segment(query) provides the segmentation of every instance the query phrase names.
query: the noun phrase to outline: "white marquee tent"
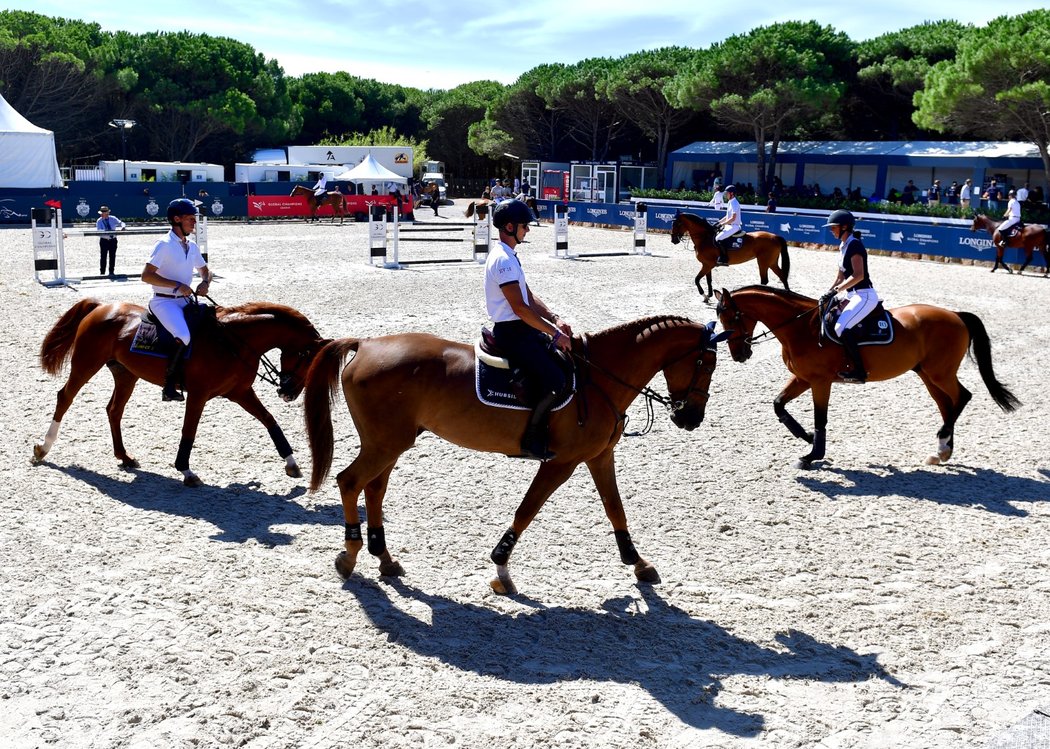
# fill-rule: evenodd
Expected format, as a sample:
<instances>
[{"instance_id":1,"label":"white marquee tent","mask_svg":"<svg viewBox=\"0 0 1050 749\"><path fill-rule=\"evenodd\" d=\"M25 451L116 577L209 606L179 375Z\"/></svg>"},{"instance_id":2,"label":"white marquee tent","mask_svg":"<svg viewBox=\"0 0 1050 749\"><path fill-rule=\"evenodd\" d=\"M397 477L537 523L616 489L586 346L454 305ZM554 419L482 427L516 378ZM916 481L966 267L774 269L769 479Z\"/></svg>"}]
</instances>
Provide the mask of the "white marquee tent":
<instances>
[{"instance_id":1,"label":"white marquee tent","mask_svg":"<svg viewBox=\"0 0 1050 749\"><path fill-rule=\"evenodd\" d=\"M361 163L351 169L336 175L337 180L356 182L390 182L400 184L407 184L407 178L396 173L381 165L372 155L368 153Z\"/></svg>"},{"instance_id":2,"label":"white marquee tent","mask_svg":"<svg viewBox=\"0 0 1050 749\"><path fill-rule=\"evenodd\" d=\"M61 187L63 183L57 160L53 132L33 125L0 96L0 187L29 188L40 188Z\"/></svg>"}]
</instances>

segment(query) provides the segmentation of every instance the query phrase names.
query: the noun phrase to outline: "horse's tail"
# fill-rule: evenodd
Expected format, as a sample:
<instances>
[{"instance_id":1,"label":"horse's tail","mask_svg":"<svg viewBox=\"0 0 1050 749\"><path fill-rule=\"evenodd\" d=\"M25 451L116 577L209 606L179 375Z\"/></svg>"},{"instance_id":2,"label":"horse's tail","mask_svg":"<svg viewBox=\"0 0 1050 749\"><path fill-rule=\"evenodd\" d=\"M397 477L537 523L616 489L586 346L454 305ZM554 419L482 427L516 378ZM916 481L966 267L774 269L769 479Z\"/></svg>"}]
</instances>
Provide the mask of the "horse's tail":
<instances>
[{"instance_id":1,"label":"horse's tail","mask_svg":"<svg viewBox=\"0 0 1050 749\"><path fill-rule=\"evenodd\" d=\"M990 340L983 322L974 314L966 312L957 312L967 328L970 336L970 352L977 364L983 381L996 404L1005 412L1013 412L1021 403L1018 398L1004 385L996 379L993 367Z\"/></svg>"},{"instance_id":2,"label":"horse's tail","mask_svg":"<svg viewBox=\"0 0 1050 749\"><path fill-rule=\"evenodd\" d=\"M471 201L468 206L463 216L469 217L473 216L475 211L475 202Z\"/></svg>"},{"instance_id":3,"label":"horse's tail","mask_svg":"<svg viewBox=\"0 0 1050 749\"><path fill-rule=\"evenodd\" d=\"M780 252L782 268L784 275L784 282L786 287L790 271L790 258L788 250L788 246L786 240L783 236L777 235L780 245Z\"/></svg>"},{"instance_id":4,"label":"horse's tail","mask_svg":"<svg viewBox=\"0 0 1050 749\"><path fill-rule=\"evenodd\" d=\"M59 373L71 355L79 326L83 319L103 303L95 299L88 298L79 301L63 314L47 334L41 346L39 358L42 369L48 374L53 376Z\"/></svg>"},{"instance_id":5,"label":"horse's tail","mask_svg":"<svg viewBox=\"0 0 1050 749\"><path fill-rule=\"evenodd\" d=\"M310 492L316 491L328 476L333 457L334 440L331 416L331 408L343 362L348 352L357 350L360 340L352 338L332 340L317 353L307 373L304 394L304 405L306 428L312 455L312 466Z\"/></svg>"}]
</instances>

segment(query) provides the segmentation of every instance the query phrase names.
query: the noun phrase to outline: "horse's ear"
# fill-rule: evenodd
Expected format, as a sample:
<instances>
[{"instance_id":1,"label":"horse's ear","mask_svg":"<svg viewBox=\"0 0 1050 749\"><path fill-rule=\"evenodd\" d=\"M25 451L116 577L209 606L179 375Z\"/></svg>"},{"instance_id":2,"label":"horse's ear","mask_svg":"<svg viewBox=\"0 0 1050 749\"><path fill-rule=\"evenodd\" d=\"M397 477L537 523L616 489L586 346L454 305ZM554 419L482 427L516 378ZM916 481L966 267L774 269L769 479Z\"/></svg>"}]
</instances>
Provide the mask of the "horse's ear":
<instances>
[{"instance_id":1,"label":"horse's ear","mask_svg":"<svg viewBox=\"0 0 1050 749\"><path fill-rule=\"evenodd\" d=\"M722 291L716 290L714 291L714 295L717 301L721 302L723 294L725 291L725 289L720 290Z\"/></svg>"}]
</instances>

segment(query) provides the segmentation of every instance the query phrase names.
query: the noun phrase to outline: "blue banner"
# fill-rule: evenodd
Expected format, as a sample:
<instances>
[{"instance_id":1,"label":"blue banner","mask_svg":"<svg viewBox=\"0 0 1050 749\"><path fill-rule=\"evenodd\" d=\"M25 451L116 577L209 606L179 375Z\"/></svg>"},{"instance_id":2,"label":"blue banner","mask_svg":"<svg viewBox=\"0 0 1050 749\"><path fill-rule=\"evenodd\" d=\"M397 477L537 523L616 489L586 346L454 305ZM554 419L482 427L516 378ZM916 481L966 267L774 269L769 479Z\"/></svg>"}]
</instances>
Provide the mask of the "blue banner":
<instances>
[{"instance_id":1,"label":"blue banner","mask_svg":"<svg viewBox=\"0 0 1050 749\"><path fill-rule=\"evenodd\" d=\"M922 223L887 216L876 219L865 217L856 224L868 249L928 256L994 261L995 253L990 235L983 231L971 232L968 225L935 218ZM837 244L824 225L825 218L819 216L749 211L743 208L743 224L746 231L767 231L783 236L789 244L812 244L833 245ZM567 204L569 221L619 226L632 226L635 213L635 204L610 204L571 202ZM671 205L648 205L647 210L648 228L669 231L679 207ZM689 206L686 210L713 222L722 217L725 212L702 206ZM540 217L552 221L555 201L538 201ZM1023 250L1008 248L1004 256L1005 261L1015 264L1023 262Z\"/></svg>"}]
</instances>

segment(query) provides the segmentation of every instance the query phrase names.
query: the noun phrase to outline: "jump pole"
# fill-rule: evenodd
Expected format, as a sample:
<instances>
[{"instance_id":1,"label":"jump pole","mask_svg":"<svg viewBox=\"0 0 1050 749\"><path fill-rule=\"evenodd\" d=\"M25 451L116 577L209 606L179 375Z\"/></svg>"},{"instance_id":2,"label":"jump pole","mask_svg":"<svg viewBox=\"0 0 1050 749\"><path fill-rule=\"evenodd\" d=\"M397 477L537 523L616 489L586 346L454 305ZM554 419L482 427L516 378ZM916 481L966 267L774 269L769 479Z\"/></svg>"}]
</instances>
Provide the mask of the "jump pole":
<instances>
[{"instance_id":1,"label":"jump pole","mask_svg":"<svg viewBox=\"0 0 1050 749\"><path fill-rule=\"evenodd\" d=\"M395 269L414 264L429 264L459 262L485 262L489 251L491 232L491 218L488 214L483 222L475 220L472 224L457 224L449 226L401 228L396 207L393 210L393 230L388 233L387 226L388 212L381 207L374 205L370 219L370 263L376 266L378 258L382 258L381 264L385 268ZM411 260L400 260L399 249L401 241L428 242L461 242L463 237L401 237L401 233L465 231L467 227L473 227L473 245L471 258L450 258ZM393 259L387 261L387 248L388 238Z\"/></svg>"},{"instance_id":2,"label":"jump pole","mask_svg":"<svg viewBox=\"0 0 1050 749\"><path fill-rule=\"evenodd\" d=\"M569 251L568 236L568 208L563 204L555 204L554 230L554 258L571 259L582 257L601 257L612 256L639 255L650 256L646 246L647 226L647 204L637 202L633 219L633 245L631 250L627 252L616 252L573 254Z\"/></svg>"}]
</instances>

